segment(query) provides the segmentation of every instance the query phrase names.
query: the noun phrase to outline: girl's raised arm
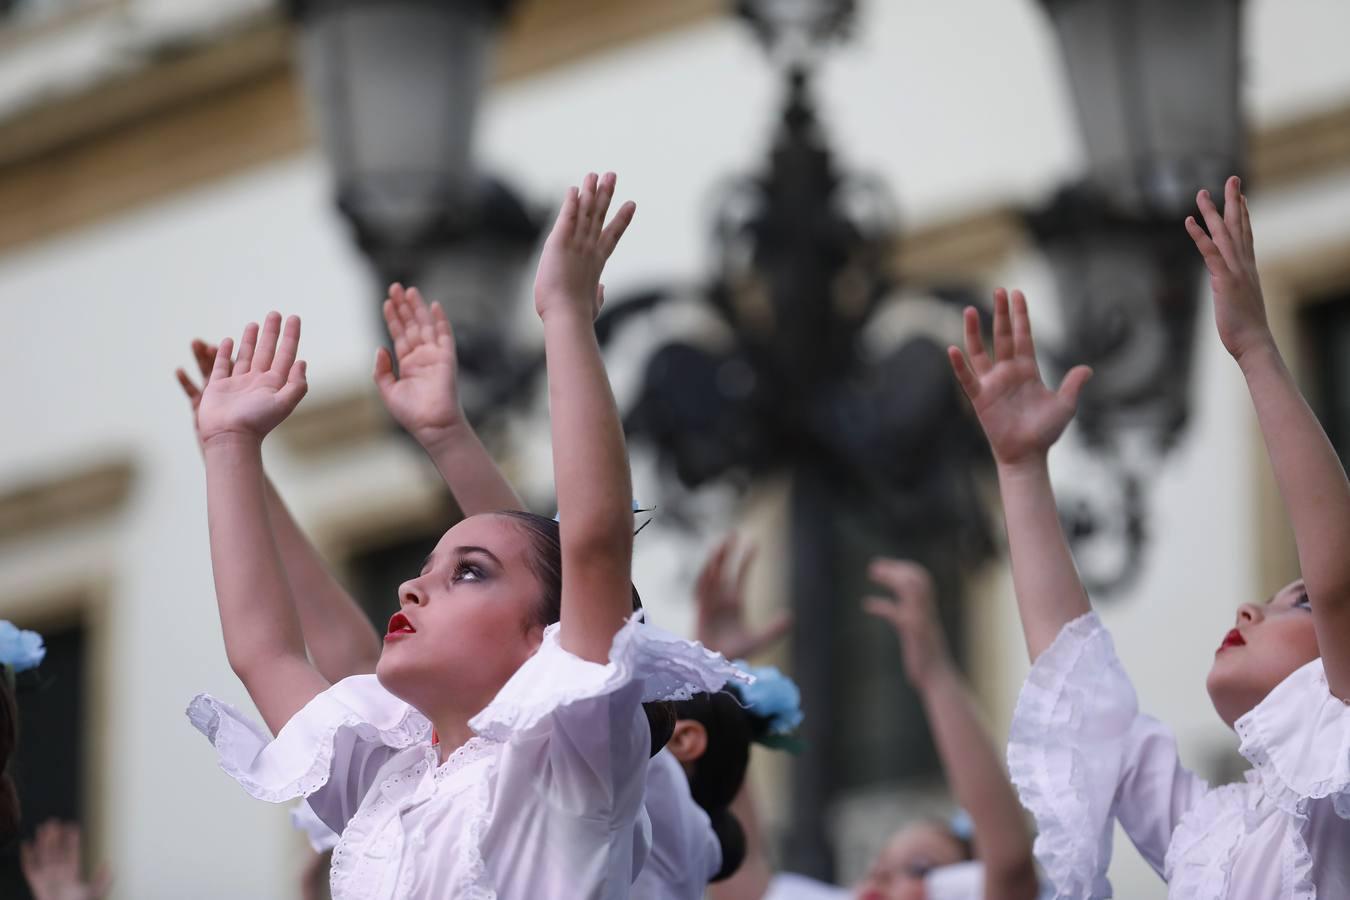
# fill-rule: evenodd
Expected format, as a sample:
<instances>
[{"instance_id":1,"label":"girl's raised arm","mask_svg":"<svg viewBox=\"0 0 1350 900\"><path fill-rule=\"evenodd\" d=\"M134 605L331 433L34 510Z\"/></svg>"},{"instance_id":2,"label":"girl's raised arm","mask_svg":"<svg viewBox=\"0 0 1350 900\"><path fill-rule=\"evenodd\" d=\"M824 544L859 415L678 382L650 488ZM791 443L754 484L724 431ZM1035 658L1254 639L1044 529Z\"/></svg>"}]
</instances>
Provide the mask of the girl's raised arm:
<instances>
[{"instance_id":1,"label":"girl's raised arm","mask_svg":"<svg viewBox=\"0 0 1350 900\"><path fill-rule=\"evenodd\" d=\"M374 673L381 650L381 639L356 601L337 579L297 522L270 478L265 478L264 490L269 519L308 650L315 667L324 678L333 683L355 674ZM218 348L196 339L190 346L205 384L209 382ZM202 391L181 367L177 372L178 380L192 407L195 428Z\"/></svg>"},{"instance_id":2,"label":"girl's raised arm","mask_svg":"<svg viewBox=\"0 0 1350 900\"><path fill-rule=\"evenodd\" d=\"M891 624L900 639L906 675L919 695L929 721L946 779L958 805L972 817L976 852L984 868L984 896L990 900L1033 900L1038 890L1031 836L1019 801L993 741L981 721L980 714L963 678L951 659L934 606L934 588L930 574L916 563L883 558L872 561L870 577L887 588L894 598L870 597L864 605L868 612Z\"/></svg>"},{"instance_id":3,"label":"girl's raised arm","mask_svg":"<svg viewBox=\"0 0 1350 900\"><path fill-rule=\"evenodd\" d=\"M1082 365L1069 372L1057 392L1047 389L1037 365L1025 297L1017 290L1010 296L1002 288L995 292L994 354L991 359L984 346L975 309L965 310L965 353L953 346L947 351L956 375L971 402L995 456L1008 537L1014 586L1030 658L1035 661L1068 623L1091 610L1062 528L1048 471L1048 451L1073 418L1079 392L1092 372Z\"/></svg>"},{"instance_id":4,"label":"girl's raised arm","mask_svg":"<svg viewBox=\"0 0 1350 900\"><path fill-rule=\"evenodd\" d=\"M535 284L535 306L544 326L554 470L559 516L563 577L559 642L565 650L593 662L607 662L613 639L631 613L631 570L633 531L631 478L622 426L595 335L594 320L599 308L599 279L604 266L634 215L634 203L624 203L607 226L605 220L617 180L612 172L599 179L592 172L579 190L570 188L542 254Z\"/></svg>"},{"instance_id":5,"label":"girl's raised arm","mask_svg":"<svg viewBox=\"0 0 1350 900\"><path fill-rule=\"evenodd\" d=\"M286 321L283 335L280 314L270 313L260 333L257 324L248 325L240 342L238 357L231 366L232 342L227 338L218 349L212 375L198 406L198 426L206 465L208 514L213 572L227 656L270 729L276 733L298 710L329 686L307 660L302 632L269 522L261 451L262 438L295 409L307 390L304 362L296 360L301 322L294 316Z\"/></svg>"},{"instance_id":6,"label":"girl's raised arm","mask_svg":"<svg viewBox=\"0 0 1350 900\"><path fill-rule=\"evenodd\" d=\"M1209 270L1214 298L1216 326L1224 346L1238 363L1246 379L1283 502L1292 526L1329 687L1334 696L1350 701L1350 483L1335 451L1284 362L1268 326L1256 264L1250 218L1239 180L1232 176L1225 186L1225 208L1221 215L1207 192L1201 191L1197 199L1209 234L1190 216L1185 223Z\"/></svg>"},{"instance_id":7,"label":"girl's raised arm","mask_svg":"<svg viewBox=\"0 0 1350 900\"><path fill-rule=\"evenodd\" d=\"M490 455L462 410L457 391L457 355L452 327L440 303L427 304L417 289L392 284L382 309L399 369L395 376L394 361L384 347L377 351L374 377L387 410L416 439L434 463L465 516L501 510L524 510L524 505Z\"/></svg>"}]
</instances>

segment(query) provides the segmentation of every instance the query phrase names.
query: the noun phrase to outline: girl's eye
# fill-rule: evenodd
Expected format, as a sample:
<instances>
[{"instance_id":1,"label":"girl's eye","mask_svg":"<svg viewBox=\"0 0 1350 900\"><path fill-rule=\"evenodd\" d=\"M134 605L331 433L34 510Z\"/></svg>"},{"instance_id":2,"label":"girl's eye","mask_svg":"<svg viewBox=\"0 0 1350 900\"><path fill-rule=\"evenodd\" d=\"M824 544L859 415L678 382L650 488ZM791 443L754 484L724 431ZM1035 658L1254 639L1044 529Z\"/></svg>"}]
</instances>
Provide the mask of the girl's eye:
<instances>
[{"instance_id":1,"label":"girl's eye","mask_svg":"<svg viewBox=\"0 0 1350 900\"><path fill-rule=\"evenodd\" d=\"M1305 592L1299 595L1293 607L1305 609L1310 609L1310 601L1307 593Z\"/></svg>"},{"instance_id":2,"label":"girl's eye","mask_svg":"<svg viewBox=\"0 0 1350 900\"><path fill-rule=\"evenodd\" d=\"M481 568L471 563L464 561L460 561L456 566L452 575L452 582L457 583L464 581L477 581L483 579L483 572Z\"/></svg>"}]
</instances>

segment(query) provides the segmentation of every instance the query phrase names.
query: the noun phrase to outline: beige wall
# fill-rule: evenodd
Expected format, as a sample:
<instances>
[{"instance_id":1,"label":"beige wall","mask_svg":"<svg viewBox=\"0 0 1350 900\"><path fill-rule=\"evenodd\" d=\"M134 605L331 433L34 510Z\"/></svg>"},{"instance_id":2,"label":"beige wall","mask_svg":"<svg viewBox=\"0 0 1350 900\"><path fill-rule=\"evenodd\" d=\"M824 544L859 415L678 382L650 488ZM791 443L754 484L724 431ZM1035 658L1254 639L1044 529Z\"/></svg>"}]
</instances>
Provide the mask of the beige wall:
<instances>
[{"instance_id":1,"label":"beige wall","mask_svg":"<svg viewBox=\"0 0 1350 900\"><path fill-rule=\"evenodd\" d=\"M304 315L313 407L366 388L376 330L368 283L333 212L323 165L302 143L239 157L245 168L217 167L148 203L106 209L0 255L0 355L9 440L0 443L0 492L111 460L129 460L135 471L126 499L91 519L77 518L43 532L0 538L0 614L42 622L34 598L95 595L104 726L91 724L97 841L118 869L116 898L288 897L300 845L281 812L250 800L221 773L181 713L190 695L203 688L246 703L224 662L212 600L198 459L172 373L192 336L219 338L274 306ZM698 25L600 52L496 87L482 120L482 154L531 196L546 201L588 167L616 168L641 211L606 281L614 294L661 279L695 280L708 263L706 215L717 179L759 163L777 94L751 42L732 24L701 18ZM822 90L826 121L847 165L881 173L894 187L907 223L918 230L979 210L1035 201L1082 162L1048 34L1032 3L968 0L939 5L908 1L868 3L858 45L827 67ZM1203 329L1196 385L1198 420L1155 484L1151 567L1137 590L1105 612L1146 706L1176 727L1187 757L1204 766L1233 745L1202 693L1208 654L1236 606L1287 575L1242 384L1208 331ZM401 445L375 438L313 455L276 441L268 458L301 517L335 550L359 540L362 528L425 516L426 467ZM1247 100L1259 127L1350 104L1350 59L1334 45L1350 28L1350 9L1332 0L1252 2ZM1283 308L1307 292L1298 279L1320 251L1329 284L1350 276L1333 264L1350 237L1350 153L1306 178L1280 180L1253 198L1260 245ZM981 653L977 681L999 732L1005 728L1025 665L1005 572L992 568L971 621ZM688 623L687 586L703 546L663 531L659 522L641 540L638 581L658 616L678 627ZM978 259L980 280L1021 284L1040 309L1051 305L1048 273L1027 246L1005 236ZM672 328L697 326L673 313L674 320L630 337L615 367L619 391L631 390L638 352ZM523 427L517 469L524 480L547 480L547 451L537 424ZM1132 898L1162 897L1157 881L1122 851L1116 892ZM1078 468L1068 452L1054 459L1057 479L1070 482ZM145 156L125 171L105 159L107 179L147 169ZM638 494L652 493L652 472L639 460ZM20 226L0 212L0 231Z\"/></svg>"}]
</instances>

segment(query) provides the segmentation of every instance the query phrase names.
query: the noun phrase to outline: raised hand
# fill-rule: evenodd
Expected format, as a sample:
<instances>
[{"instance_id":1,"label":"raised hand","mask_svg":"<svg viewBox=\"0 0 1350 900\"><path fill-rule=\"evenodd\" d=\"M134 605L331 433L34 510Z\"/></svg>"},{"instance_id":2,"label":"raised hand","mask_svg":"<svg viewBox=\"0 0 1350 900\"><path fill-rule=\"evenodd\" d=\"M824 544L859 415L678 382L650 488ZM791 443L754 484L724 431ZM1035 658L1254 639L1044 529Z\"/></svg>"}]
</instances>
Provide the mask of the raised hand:
<instances>
[{"instance_id":1,"label":"raised hand","mask_svg":"<svg viewBox=\"0 0 1350 900\"><path fill-rule=\"evenodd\" d=\"M1184 224L1202 256L1209 273L1214 300L1216 325L1223 345L1239 361L1252 349L1273 345L1273 338L1269 328L1255 259L1252 230L1246 199L1242 193L1240 180L1234 175L1226 181L1224 212L1220 214L1208 192L1201 190L1197 196L1197 203L1206 227L1201 227L1193 216L1188 216Z\"/></svg>"},{"instance_id":2,"label":"raised hand","mask_svg":"<svg viewBox=\"0 0 1350 900\"><path fill-rule=\"evenodd\" d=\"M233 342L227 337L218 348L209 380L202 392L197 408L197 428L203 446L218 437L234 434L260 440L293 411L307 391L304 362L296 359L300 334L300 319L293 316L287 319L283 333L280 313L268 313L261 330L255 322L247 326L240 340L237 357L231 365Z\"/></svg>"},{"instance_id":3,"label":"raised hand","mask_svg":"<svg viewBox=\"0 0 1350 900\"><path fill-rule=\"evenodd\" d=\"M542 319L556 310L567 309L595 318L604 297L598 282L604 266L633 218L636 207L631 201L623 204L607 226L605 220L615 190L616 176L610 172L599 178L593 172L585 177L581 189L569 188L554 226L544 246L535 281L535 308Z\"/></svg>"},{"instance_id":4,"label":"raised hand","mask_svg":"<svg viewBox=\"0 0 1350 900\"><path fill-rule=\"evenodd\" d=\"M84 882L81 873L81 835L79 826L50 820L39 827L32 842L24 843L20 849L20 864L35 900L99 900L106 895L111 883L111 874L106 866L101 867L90 882Z\"/></svg>"},{"instance_id":5,"label":"raised hand","mask_svg":"<svg viewBox=\"0 0 1350 900\"><path fill-rule=\"evenodd\" d=\"M209 381L218 349L217 345L209 344L199 339L194 339L190 346L202 380L200 387L182 367L178 368L175 373L179 384L188 400L192 411L194 432L200 445L200 431L198 427L197 414L201 400L202 392Z\"/></svg>"},{"instance_id":6,"label":"raised hand","mask_svg":"<svg viewBox=\"0 0 1350 900\"><path fill-rule=\"evenodd\" d=\"M389 351L383 347L377 349L374 378L386 407L397 422L425 446L436 441L464 420L457 392L457 358L452 328L440 303L426 304L416 287L405 290L401 284L390 285L383 312L398 364L397 377Z\"/></svg>"},{"instance_id":7,"label":"raised hand","mask_svg":"<svg viewBox=\"0 0 1350 900\"><path fill-rule=\"evenodd\" d=\"M790 612L781 612L764 628L752 631L745 622L745 587L749 571L756 555L756 548L752 546L741 553L732 575L732 559L738 549L736 537L731 534L721 542L707 558L696 582L695 595L697 606L697 639L707 647L733 660L754 656L782 638L792 626L793 619Z\"/></svg>"},{"instance_id":8,"label":"raised hand","mask_svg":"<svg viewBox=\"0 0 1350 900\"><path fill-rule=\"evenodd\" d=\"M1087 366L1077 366L1066 375L1058 391L1051 391L1044 383L1037 363L1025 297L1020 291L1013 291L1010 302L1008 293L1000 288L995 293L994 356L987 354L980 332L978 315L973 308L966 308L964 317L966 353L952 345L947 351L956 376L971 402L998 464L1008 465L1043 457L1072 420L1081 388L1092 374Z\"/></svg>"},{"instance_id":9,"label":"raised hand","mask_svg":"<svg viewBox=\"0 0 1350 900\"><path fill-rule=\"evenodd\" d=\"M946 640L936 616L933 579L924 567L914 562L878 557L869 565L869 577L889 590L891 597L870 596L863 601L865 611L889 623L896 631L902 646L903 662L908 680L917 687L924 687L934 672L945 671L952 666Z\"/></svg>"}]
</instances>

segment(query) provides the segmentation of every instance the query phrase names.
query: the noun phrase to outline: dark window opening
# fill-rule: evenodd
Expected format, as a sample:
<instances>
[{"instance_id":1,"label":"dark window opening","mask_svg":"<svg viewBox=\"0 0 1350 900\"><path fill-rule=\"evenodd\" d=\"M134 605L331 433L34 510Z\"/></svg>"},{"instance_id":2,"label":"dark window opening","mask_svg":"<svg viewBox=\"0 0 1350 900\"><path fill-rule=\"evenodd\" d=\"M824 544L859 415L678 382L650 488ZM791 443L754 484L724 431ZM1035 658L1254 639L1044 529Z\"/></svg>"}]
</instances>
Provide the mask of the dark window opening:
<instances>
[{"instance_id":1,"label":"dark window opening","mask_svg":"<svg viewBox=\"0 0 1350 900\"><path fill-rule=\"evenodd\" d=\"M18 788L22 809L22 841L31 840L38 825L52 818L68 822L84 822L83 749L85 745L86 630L78 626L60 630L42 631L48 652L38 671L21 675L17 694L20 722L20 740L10 770ZM0 896L9 900L31 900L31 895L19 865L18 841L0 851Z\"/></svg>"}]
</instances>

